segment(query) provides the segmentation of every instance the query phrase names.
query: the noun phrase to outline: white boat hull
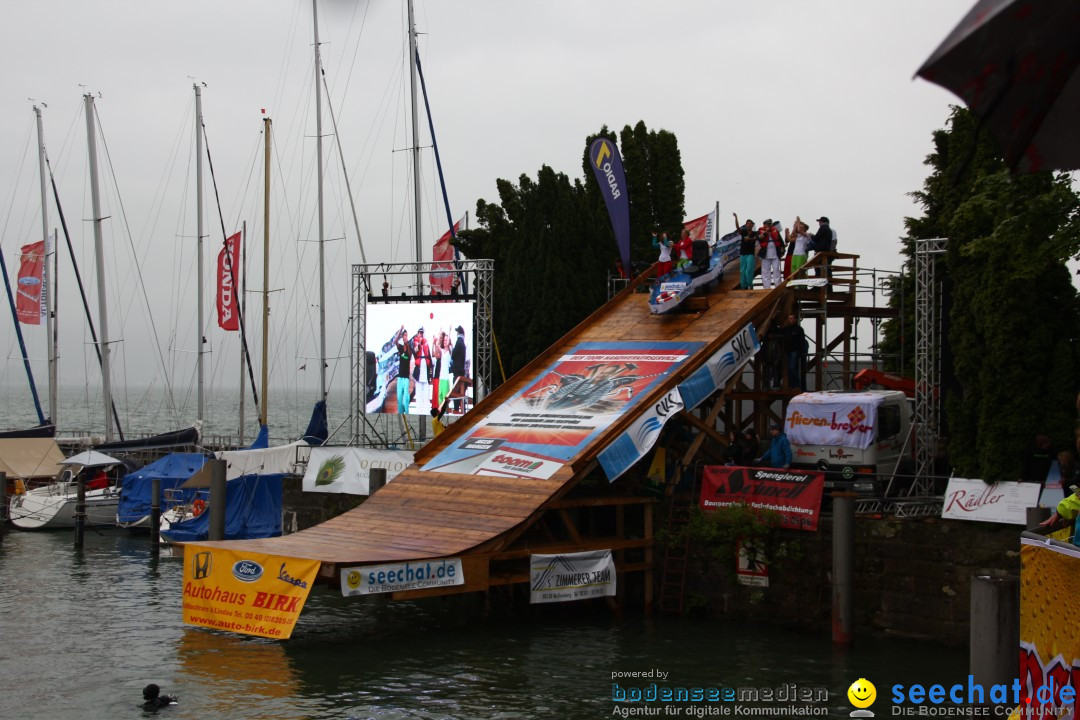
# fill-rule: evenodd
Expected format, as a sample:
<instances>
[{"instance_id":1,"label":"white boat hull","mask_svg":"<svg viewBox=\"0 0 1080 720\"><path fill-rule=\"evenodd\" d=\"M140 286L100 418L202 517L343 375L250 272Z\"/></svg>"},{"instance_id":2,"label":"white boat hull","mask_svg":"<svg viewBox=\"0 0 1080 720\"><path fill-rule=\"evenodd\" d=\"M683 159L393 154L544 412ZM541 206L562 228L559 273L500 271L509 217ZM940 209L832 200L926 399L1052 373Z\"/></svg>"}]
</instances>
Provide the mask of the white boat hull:
<instances>
[{"instance_id":1,"label":"white boat hull","mask_svg":"<svg viewBox=\"0 0 1080 720\"><path fill-rule=\"evenodd\" d=\"M77 493L74 484L54 483L48 486L34 489L12 498L9 511L11 522L19 529L40 529L71 528L75 527L75 510L77 502ZM116 516L120 493L112 488L86 491L86 522L88 526L116 526Z\"/></svg>"}]
</instances>

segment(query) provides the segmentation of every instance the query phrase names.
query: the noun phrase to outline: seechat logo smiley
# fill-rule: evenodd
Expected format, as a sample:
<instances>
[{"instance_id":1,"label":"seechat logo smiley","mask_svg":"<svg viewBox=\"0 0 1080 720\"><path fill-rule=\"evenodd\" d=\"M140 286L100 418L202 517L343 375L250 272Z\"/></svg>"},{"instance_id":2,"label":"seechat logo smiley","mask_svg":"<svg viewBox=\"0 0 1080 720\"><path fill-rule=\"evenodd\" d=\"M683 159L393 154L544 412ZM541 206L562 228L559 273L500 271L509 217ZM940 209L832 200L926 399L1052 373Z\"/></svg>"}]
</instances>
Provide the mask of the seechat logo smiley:
<instances>
[{"instance_id":1,"label":"seechat logo smiley","mask_svg":"<svg viewBox=\"0 0 1080 720\"><path fill-rule=\"evenodd\" d=\"M850 717L874 717L874 713L865 709L872 705L876 698L876 688L872 683L864 678L860 678L851 684L848 690L847 694L849 701L857 710L850 713Z\"/></svg>"}]
</instances>

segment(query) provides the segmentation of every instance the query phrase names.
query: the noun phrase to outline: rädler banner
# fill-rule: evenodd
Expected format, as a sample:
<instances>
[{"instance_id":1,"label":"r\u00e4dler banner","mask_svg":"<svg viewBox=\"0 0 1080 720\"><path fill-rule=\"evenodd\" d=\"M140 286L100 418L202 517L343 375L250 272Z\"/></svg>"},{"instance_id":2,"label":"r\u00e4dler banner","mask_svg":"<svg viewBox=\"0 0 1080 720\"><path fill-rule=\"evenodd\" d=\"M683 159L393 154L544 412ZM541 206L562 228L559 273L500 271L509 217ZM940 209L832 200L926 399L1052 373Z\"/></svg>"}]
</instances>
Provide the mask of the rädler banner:
<instances>
[{"instance_id":1,"label":"r\u00e4dler banner","mask_svg":"<svg viewBox=\"0 0 1080 720\"><path fill-rule=\"evenodd\" d=\"M235 259L239 258L241 237L239 232L227 239L224 246L218 256L217 272L218 278L217 301L218 323L221 328L228 331L235 331L239 329L239 316L238 289L241 269Z\"/></svg>"},{"instance_id":2,"label":"r\u00e4dler banner","mask_svg":"<svg viewBox=\"0 0 1080 720\"><path fill-rule=\"evenodd\" d=\"M949 478L942 510L942 518L1025 525L1027 521L1026 509L1038 505L1042 485L1035 483L1007 482L987 483L983 479Z\"/></svg>"},{"instance_id":3,"label":"r\u00e4dler banner","mask_svg":"<svg viewBox=\"0 0 1080 720\"><path fill-rule=\"evenodd\" d=\"M630 273L630 230L629 201L625 176L618 149L612 141L601 137L593 142L589 150L589 157L606 203L618 247L623 268Z\"/></svg>"},{"instance_id":4,"label":"r\u00e4dler banner","mask_svg":"<svg viewBox=\"0 0 1080 720\"><path fill-rule=\"evenodd\" d=\"M16 313L19 321L25 324L39 325L44 312L43 303L43 274L45 250L45 241L39 241L22 247L20 253L20 266L17 279Z\"/></svg>"},{"instance_id":5,"label":"r\u00e4dler banner","mask_svg":"<svg viewBox=\"0 0 1080 720\"><path fill-rule=\"evenodd\" d=\"M779 513L782 527L816 532L824 484L824 474L779 469L753 468L731 466L705 466L700 499L700 509L707 511L744 503L755 509Z\"/></svg>"},{"instance_id":6,"label":"r\u00e4dler banner","mask_svg":"<svg viewBox=\"0 0 1080 720\"><path fill-rule=\"evenodd\" d=\"M189 544L184 547L183 623L196 626L277 639L289 639L320 567L319 561L274 556Z\"/></svg>"},{"instance_id":7,"label":"r\u00e4dler banner","mask_svg":"<svg viewBox=\"0 0 1080 720\"><path fill-rule=\"evenodd\" d=\"M447 295L451 294L455 265L455 248L451 243L451 233L447 230L434 245L432 258L433 262L432 269L429 275L429 282L432 295ZM459 229L461 222L460 220L454 224L453 232L455 237Z\"/></svg>"}]
</instances>

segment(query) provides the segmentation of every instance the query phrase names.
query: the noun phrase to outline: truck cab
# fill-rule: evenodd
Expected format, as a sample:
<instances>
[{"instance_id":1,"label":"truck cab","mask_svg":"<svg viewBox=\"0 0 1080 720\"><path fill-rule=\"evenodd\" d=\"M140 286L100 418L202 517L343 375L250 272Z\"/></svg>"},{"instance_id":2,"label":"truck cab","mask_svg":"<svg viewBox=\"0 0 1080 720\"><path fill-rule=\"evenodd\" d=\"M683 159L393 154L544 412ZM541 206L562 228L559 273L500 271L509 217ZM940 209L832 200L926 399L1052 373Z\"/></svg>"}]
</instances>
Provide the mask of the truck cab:
<instances>
[{"instance_id":1,"label":"truck cab","mask_svg":"<svg viewBox=\"0 0 1080 720\"><path fill-rule=\"evenodd\" d=\"M827 486L854 485L855 491L878 494L884 491L884 485L893 475L899 463L909 454L913 411L904 392L892 390L865 390L856 392L816 392L799 394L790 401L785 418L785 428L792 450L792 468L823 471Z\"/></svg>"}]
</instances>

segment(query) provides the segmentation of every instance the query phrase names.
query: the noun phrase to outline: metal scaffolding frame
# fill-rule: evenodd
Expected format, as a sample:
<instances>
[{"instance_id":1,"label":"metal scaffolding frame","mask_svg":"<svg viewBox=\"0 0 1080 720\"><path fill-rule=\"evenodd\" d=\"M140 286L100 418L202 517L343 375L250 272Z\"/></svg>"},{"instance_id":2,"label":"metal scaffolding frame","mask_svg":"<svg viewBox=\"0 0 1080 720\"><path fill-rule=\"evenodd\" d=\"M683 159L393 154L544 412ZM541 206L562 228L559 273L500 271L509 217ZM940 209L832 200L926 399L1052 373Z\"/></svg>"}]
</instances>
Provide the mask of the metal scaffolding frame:
<instances>
[{"instance_id":1,"label":"metal scaffolding frame","mask_svg":"<svg viewBox=\"0 0 1080 720\"><path fill-rule=\"evenodd\" d=\"M373 295L376 285L369 281L372 275L391 276L426 277L433 271L445 272L445 263L408 263L357 264L352 266L352 335L350 345L350 405L352 409L352 444L365 447L402 447L414 444L414 438L424 439L423 416L377 415L368 416L365 408L366 348L365 344L368 288ZM478 402L490 391L492 383L494 338L492 329L494 260L487 259L458 261L456 271L464 275L463 285L473 291L460 299L474 299L476 312L473 368L474 398ZM452 299L451 295L422 295L388 298L385 303L417 303Z\"/></svg>"},{"instance_id":2,"label":"metal scaffolding frame","mask_svg":"<svg viewBox=\"0 0 1080 720\"><path fill-rule=\"evenodd\" d=\"M936 278L936 258L945 253L948 239L915 240L915 281L916 286L915 307L916 322L915 335L915 410L916 436L916 471L910 495L933 495L933 478L940 424L940 409L941 355L940 351L941 317L939 283Z\"/></svg>"}]
</instances>

